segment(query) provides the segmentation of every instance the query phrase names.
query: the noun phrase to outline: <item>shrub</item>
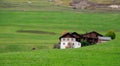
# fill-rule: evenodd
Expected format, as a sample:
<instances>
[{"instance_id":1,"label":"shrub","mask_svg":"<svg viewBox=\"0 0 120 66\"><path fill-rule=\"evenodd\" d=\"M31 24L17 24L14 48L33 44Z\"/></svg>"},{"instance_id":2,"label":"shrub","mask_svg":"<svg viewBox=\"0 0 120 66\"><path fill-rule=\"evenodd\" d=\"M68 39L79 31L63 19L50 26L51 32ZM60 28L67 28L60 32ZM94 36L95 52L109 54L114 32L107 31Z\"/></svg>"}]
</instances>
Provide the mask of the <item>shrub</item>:
<instances>
[{"instance_id":1,"label":"shrub","mask_svg":"<svg viewBox=\"0 0 120 66\"><path fill-rule=\"evenodd\" d=\"M60 44L54 44L53 48L56 49L60 49Z\"/></svg>"},{"instance_id":2,"label":"shrub","mask_svg":"<svg viewBox=\"0 0 120 66\"><path fill-rule=\"evenodd\" d=\"M81 42L81 46L87 46L91 44L85 40L82 40Z\"/></svg>"},{"instance_id":3,"label":"shrub","mask_svg":"<svg viewBox=\"0 0 120 66\"><path fill-rule=\"evenodd\" d=\"M116 37L116 36L115 32L111 30L112 31L108 31L105 36L110 37L112 38L110 39L115 39Z\"/></svg>"}]
</instances>

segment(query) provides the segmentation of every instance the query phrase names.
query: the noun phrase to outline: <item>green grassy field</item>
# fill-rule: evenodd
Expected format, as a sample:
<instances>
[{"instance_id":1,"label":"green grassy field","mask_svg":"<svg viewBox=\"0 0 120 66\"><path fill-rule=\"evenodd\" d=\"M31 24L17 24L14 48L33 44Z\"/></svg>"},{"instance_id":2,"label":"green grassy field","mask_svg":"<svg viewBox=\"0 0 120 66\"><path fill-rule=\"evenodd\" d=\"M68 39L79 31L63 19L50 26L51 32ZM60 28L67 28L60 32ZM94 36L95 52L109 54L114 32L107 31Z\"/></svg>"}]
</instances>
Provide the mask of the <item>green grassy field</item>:
<instances>
[{"instance_id":1,"label":"green grassy field","mask_svg":"<svg viewBox=\"0 0 120 66\"><path fill-rule=\"evenodd\" d=\"M73 10L69 7L63 6L57 6L53 3L52 3L47 0L31 0L33 4L28 4L27 1L29 0L18 0L20 1L14 0L1 0L0 3L0 66L120 66L120 40L119 42L120 36L120 25L119 27L120 21L120 12L93 12L85 12L77 10ZM59 42L58 38L60 37L62 33L66 31L71 32L77 32L81 34L87 32L92 31L96 31L104 35L108 30L114 30L116 34L116 39L109 42L104 43L75 49L67 49L63 50L57 49L53 49L53 45ZM111 1L105 0L93 0L91 1L102 3L100 2L108 3ZM62 0L66 2L70 0ZM36 50L32 50L32 48L36 48ZM7 4L2 4L5 3Z\"/></svg>"},{"instance_id":2,"label":"green grassy field","mask_svg":"<svg viewBox=\"0 0 120 66\"><path fill-rule=\"evenodd\" d=\"M80 66L118 66L120 65L119 60L120 62L120 57L119 53L120 54L119 50L120 50L119 40L116 39L116 40L103 44L97 45L86 47L81 48L77 49L73 49L59 50L54 49L48 50L40 50L28 52L16 52L10 53L12 52L6 53L1 53L0 56L0 65L3 66L11 66L9 65L14 66L75 66L73 65Z\"/></svg>"},{"instance_id":3,"label":"green grassy field","mask_svg":"<svg viewBox=\"0 0 120 66\"><path fill-rule=\"evenodd\" d=\"M120 36L119 31L120 25L119 27L120 22L119 17L120 19L120 14L118 13L90 13L74 12L70 12L42 11L33 12L27 11L0 11L0 66L47 66L75 66L73 65L80 66L118 66L120 65L119 60L120 56L120 40L119 42ZM92 30L97 31L102 34L104 34L109 30L115 30L117 37L115 40L105 43L97 45L75 49L70 49L62 50L52 49L53 45L59 41L58 39L61 34L65 31L71 32L86 33L84 32L94 31ZM38 33L34 32L33 33L27 32L19 32L19 30L24 30L39 31ZM32 48L36 48L35 52L34 50L33 52ZM43 32L48 32L46 33L41 33ZM55 33L56 34L51 34L51 33Z\"/></svg>"}]
</instances>

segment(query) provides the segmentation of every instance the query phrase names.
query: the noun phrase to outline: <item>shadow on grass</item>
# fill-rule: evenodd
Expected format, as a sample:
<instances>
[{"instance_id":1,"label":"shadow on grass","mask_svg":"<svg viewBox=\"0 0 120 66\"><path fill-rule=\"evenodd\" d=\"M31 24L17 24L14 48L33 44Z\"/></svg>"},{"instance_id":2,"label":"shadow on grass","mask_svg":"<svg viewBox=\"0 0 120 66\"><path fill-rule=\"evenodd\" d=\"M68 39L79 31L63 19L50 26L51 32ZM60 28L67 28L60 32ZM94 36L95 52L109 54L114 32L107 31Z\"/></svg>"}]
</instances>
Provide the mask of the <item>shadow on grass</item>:
<instances>
[{"instance_id":1,"label":"shadow on grass","mask_svg":"<svg viewBox=\"0 0 120 66\"><path fill-rule=\"evenodd\" d=\"M17 32L22 33L28 33L41 34L47 34L52 35L56 35L56 33L54 32L40 31L36 30L17 30Z\"/></svg>"}]
</instances>

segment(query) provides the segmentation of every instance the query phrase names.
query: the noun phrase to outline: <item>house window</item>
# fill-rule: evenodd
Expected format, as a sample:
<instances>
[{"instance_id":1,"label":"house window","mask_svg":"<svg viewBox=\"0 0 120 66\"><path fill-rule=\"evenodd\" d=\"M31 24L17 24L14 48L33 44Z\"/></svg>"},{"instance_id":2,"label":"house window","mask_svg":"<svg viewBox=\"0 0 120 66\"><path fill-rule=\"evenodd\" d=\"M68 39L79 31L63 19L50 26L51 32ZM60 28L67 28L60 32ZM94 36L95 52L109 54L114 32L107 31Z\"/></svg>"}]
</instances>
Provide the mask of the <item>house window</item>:
<instances>
[{"instance_id":1,"label":"house window","mask_svg":"<svg viewBox=\"0 0 120 66\"><path fill-rule=\"evenodd\" d=\"M71 40L73 41L75 39L72 38Z\"/></svg>"},{"instance_id":2,"label":"house window","mask_svg":"<svg viewBox=\"0 0 120 66\"><path fill-rule=\"evenodd\" d=\"M81 43L78 43L79 46L81 46Z\"/></svg>"},{"instance_id":3,"label":"house window","mask_svg":"<svg viewBox=\"0 0 120 66\"><path fill-rule=\"evenodd\" d=\"M63 38L63 41L65 41L65 38Z\"/></svg>"},{"instance_id":4,"label":"house window","mask_svg":"<svg viewBox=\"0 0 120 66\"><path fill-rule=\"evenodd\" d=\"M66 39L69 41L69 38Z\"/></svg>"},{"instance_id":5,"label":"house window","mask_svg":"<svg viewBox=\"0 0 120 66\"><path fill-rule=\"evenodd\" d=\"M65 45L65 43L62 44Z\"/></svg>"},{"instance_id":6,"label":"house window","mask_svg":"<svg viewBox=\"0 0 120 66\"><path fill-rule=\"evenodd\" d=\"M73 44L74 46L74 43Z\"/></svg>"}]
</instances>

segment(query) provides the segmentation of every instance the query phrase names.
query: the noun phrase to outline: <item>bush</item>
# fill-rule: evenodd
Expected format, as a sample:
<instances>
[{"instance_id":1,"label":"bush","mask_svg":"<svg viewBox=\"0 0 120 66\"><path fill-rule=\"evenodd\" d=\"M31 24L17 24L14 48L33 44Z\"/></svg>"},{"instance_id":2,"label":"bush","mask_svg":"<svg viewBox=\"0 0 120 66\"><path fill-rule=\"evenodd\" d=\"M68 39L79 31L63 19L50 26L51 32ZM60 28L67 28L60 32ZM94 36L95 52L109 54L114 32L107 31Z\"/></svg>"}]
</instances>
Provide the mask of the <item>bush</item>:
<instances>
[{"instance_id":1,"label":"bush","mask_svg":"<svg viewBox=\"0 0 120 66\"><path fill-rule=\"evenodd\" d=\"M110 37L112 38L110 39L115 39L116 37L116 36L115 32L111 30L112 31L108 31L105 36Z\"/></svg>"},{"instance_id":2,"label":"bush","mask_svg":"<svg viewBox=\"0 0 120 66\"><path fill-rule=\"evenodd\" d=\"M60 44L54 44L53 48L56 49L60 49Z\"/></svg>"},{"instance_id":3,"label":"bush","mask_svg":"<svg viewBox=\"0 0 120 66\"><path fill-rule=\"evenodd\" d=\"M85 40L82 40L81 42L81 46L87 46L91 44Z\"/></svg>"}]
</instances>

